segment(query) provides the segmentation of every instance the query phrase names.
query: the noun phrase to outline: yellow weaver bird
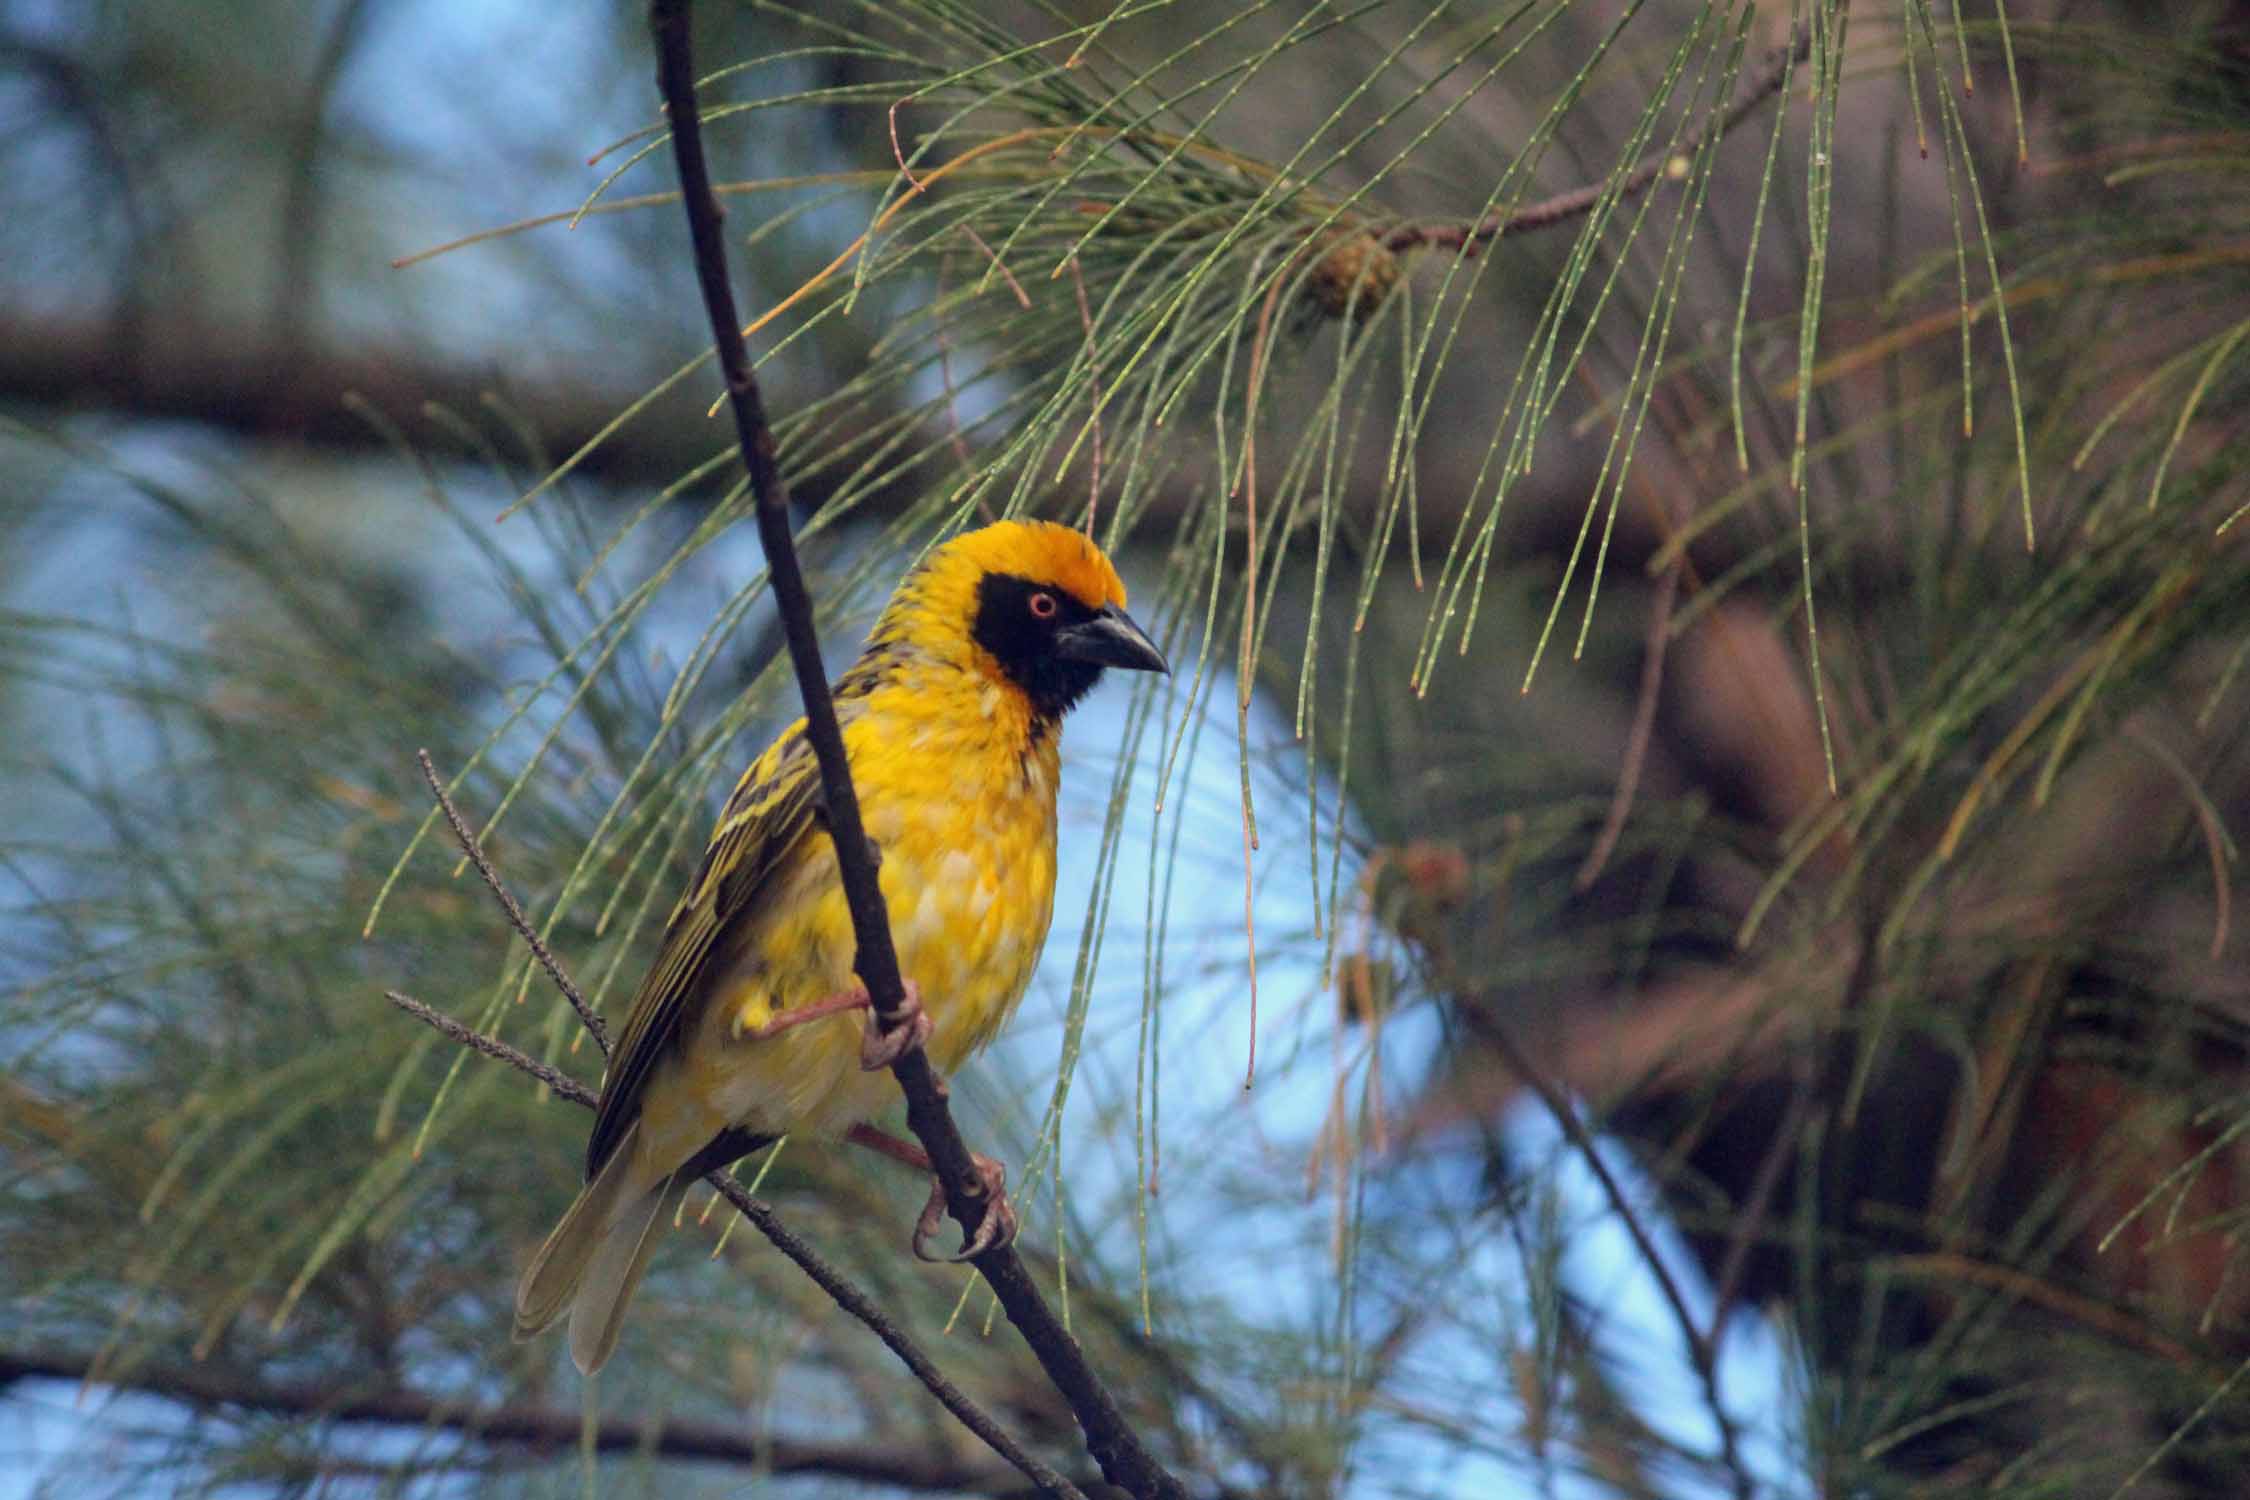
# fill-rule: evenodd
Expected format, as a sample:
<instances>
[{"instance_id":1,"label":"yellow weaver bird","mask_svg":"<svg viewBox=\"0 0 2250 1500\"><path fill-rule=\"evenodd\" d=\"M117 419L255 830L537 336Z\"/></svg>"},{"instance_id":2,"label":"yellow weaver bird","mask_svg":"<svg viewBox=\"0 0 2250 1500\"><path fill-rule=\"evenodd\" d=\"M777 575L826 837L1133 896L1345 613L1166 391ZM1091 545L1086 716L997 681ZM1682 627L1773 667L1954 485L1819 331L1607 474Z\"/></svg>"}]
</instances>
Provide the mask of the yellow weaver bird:
<instances>
[{"instance_id":1,"label":"yellow weaver bird","mask_svg":"<svg viewBox=\"0 0 2250 1500\"><path fill-rule=\"evenodd\" d=\"M586 1155L587 1183L523 1275L514 1312L517 1337L530 1338L570 1310L573 1361L590 1375L609 1358L662 1226L690 1182L790 1132L837 1134L928 1170L921 1148L867 1125L896 1093L879 1071L918 1044L946 1074L990 1042L1020 1001L1047 935L1054 901L1059 722L1109 668L1169 671L1161 653L1124 612L1127 594L1111 562L1079 531L1043 522L1001 522L948 541L900 583L858 660L834 686L843 737L908 987L909 1017L889 1033L849 1022L869 1002L852 969L856 943L822 812L818 768L799 719L750 766L729 798L613 1049ZM970 1255L1015 1234L999 1165L979 1157L993 1196ZM935 1186L912 1241L917 1254L941 1222L942 1194Z\"/></svg>"}]
</instances>

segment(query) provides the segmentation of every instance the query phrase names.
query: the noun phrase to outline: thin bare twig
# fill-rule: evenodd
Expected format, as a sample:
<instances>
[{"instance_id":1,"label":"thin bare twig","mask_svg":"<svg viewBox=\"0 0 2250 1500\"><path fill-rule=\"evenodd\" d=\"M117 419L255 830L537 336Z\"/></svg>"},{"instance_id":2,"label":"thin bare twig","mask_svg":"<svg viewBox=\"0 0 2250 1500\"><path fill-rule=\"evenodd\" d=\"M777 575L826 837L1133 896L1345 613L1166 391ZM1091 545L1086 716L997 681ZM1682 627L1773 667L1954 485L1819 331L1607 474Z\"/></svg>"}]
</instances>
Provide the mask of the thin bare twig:
<instances>
[{"instance_id":1,"label":"thin bare twig","mask_svg":"<svg viewBox=\"0 0 2250 1500\"><path fill-rule=\"evenodd\" d=\"M998 255L973 226L964 222L959 226L965 235L985 256L993 269L1003 278L1022 308L1028 311L1032 306L1030 299L1015 277L1008 270ZM911 101L912 95L894 100L887 113L889 136L896 163L909 188L909 196L918 196L926 190L924 182L915 176L904 155L898 131L897 114L899 107Z\"/></svg>"},{"instance_id":2,"label":"thin bare twig","mask_svg":"<svg viewBox=\"0 0 2250 1500\"><path fill-rule=\"evenodd\" d=\"M537 1079L559 1097L590 1109L598 1106L598 1093L567 1074L420 1001L395 990L385 990L385 998L399 1008L459 1044L503 1062Z\"/></svg>"},{"instance_id":3,"label":"thin bare twig","mask_svg":"<svg viewBox=\"0 0 2250 1500\"><path fill-rule=\"evenodd\" d=\"M1748 1268L1749 1257L1765 1231L1767 1217L1784 1169L1798 1148L1811 1101L1812 1071L1809 1063L1801 1068L1795 1085L1742 1204L1733 1216L1735 1220L1714 1286L1713 1306L1704 1338L1715 1350L1722 1338Z\"/></svg>"},{"instance_id":4,"label":"thin bare twig","mask_svg":"<svg viewBox=\"0 0 2250 1500\"><path fill-rule=\"evenodd\" d=\"M1810 55L1811 34L1808 28L1792 48L1779 49L1747 94L1697 140L1676 150L1654 156L1637 166L1620 184L1591 183L1505 214L1496 213L1477 223L1408 223L1384 234L1382 244L1395 253L1421 248L1447 248L1471 255L1504 236L1554 227L1587 214L1613 192L1620 202L1647 190L1676 160L1692 160L1710 137L1724 137L1785 87L1792 64Z\"/></svg>"},{"instance_id":5,"label":"thin bare twig","mask_svg":"<svg viewBox=\"0 0 2250 1500\"><path fill-rule=\"evenodd\" d=\"M972 472L974 464L960 419L958 394L952 377L950 340L947 334L947 319L941 316L933 319L933 332L937 348L940 373L949 426L949 441L956 460L965 475ZM940 258L937 274L937 291L933 302L942 307L946 303L952 257L947 255ZM986 520L994 520L987 507Z\"/></svg>"},{"instance_id":6,"label":"thin bare twig","mask_svg":"<svg viewBox=\"0 0 2250 1500\"><path fill-rule=\"evenodd\" d=\"M689 0L652 0L650 13L658 60L658 84L667 110L697 272L752 493L759 532L805 710L805 736L819 763L825 814L858 944L854 964L879 1023L892 1030L904 1022L905 990L813 622L813 610L791 537L787 489L777 464L777 447L747 355L728 275L719 203L712 188L695 101ZM1091 1453L1109 1481L1142 1500L1184 1500L1185 1489L1142 1442L1076 1342L1049 1309L1018 1254L1006 1245L981 1252L973 1262L1081 1425ZM907 1099L907 1124L926 1149L955 1221L972 1237L992 1205L990 1191L949 1113L944 1085L922 1049L911 1049L891 1068Z\"/></svg>"},{"instance_id":7,"label":"thin bare twig","mask_svg":"<svg viewBox=\"0 0 2250 1500\"><path fill-rule=\"evenodd\" d=\"M1716 1349L1695 1318L1678 1283L1620 1183L1599 1152L1598 1145L1563 1092L1549 1080L1496 1018L1476 1015L1478 1032L1539 1098L1597 1182L1654 1280L1678 1327L1719 1435L1722 1457L1739 1500L1750 1500L1756 1489L1741 1453L1736 1425L1725 1409L1717 1368Z\"/></svg>"},{"instance_id":8,"label":"thin bare twig","mask_svg":"<svg viewBox=\"0 0 2250 1500\"><path fill-rule=\"evenodd\" d=\"M2211 868L2214 902L2214 928L2208 956L2216 964L2224 955L2231 921L2231 893L2228 866L2231 857L2227 832L2209 798L2186 763L2148 729L2138 722L2127 722L2124 733L2179 782L2202 832Z\"/></svg>"},{"instance_id":9,"label":"thin bare twig","mask_svg":"<svg viewBox=\"0 0 2250 1500\"><path fill-rule=\"evenodd\" d=\"M417 760L426 782L464 854L496 896L511 925L526 942L539 965L572 1006L606 1058L610 1049L606 1025L553 955L510 892L506 888L475 835L450 798L426 748L417 750Z\"/></svg>"},{"instance_id":10,"label":"thin bare twig","mask_svg":"<svg viewBox=\"0 0 2250 1500\"><path fill-rule=\"evenodd\" d=\"M952 376L950 340L947 333L947 317L939 316L933 320L933 332L938 352L939 368L950 432L950 443L957 461L965 476L972 474L974 466L960 418L958 394ZM941 306L945 304L950 256L940 258L936 303ZM980 518L988 524L998 520L987 495L980 491L975 502Z\"/></svg>"},{"instance_id":11,"label":"thin bare twig","mask_svg":"<svg viewBox=\"0 0 2250 1500\"><path fill-rule=\"evenodd\" d=\"M1045 1494L1064 1500L1087 1500L1079 1489L1026 1451L947 1377L865 1292L786 1226L768 1203L753 1196L725 1170L714 1170L703 1178L840 1306L870 1329L951 1413ZM598 1105L598 1093L566 1074L405 994L385 991L392 1004L460 1044L514 1067L548 1086L559 1097L591 1110Z\"/></svg>"},{"instance_id":12,"label":"thin bare twig","mask_svg":"<svg viewBox=\"0 0 2250 1500\"><path fill-rule=\"evenodd\" d=\"M1673 613L1687 559L1683 550L1661 574L1651 604L1638 695L1613 798L1603 824L1573 880L1573 889L1582 893L1593 885L1615 850L1637 794L1651 740Z\"/></svg>"}]
</instances>

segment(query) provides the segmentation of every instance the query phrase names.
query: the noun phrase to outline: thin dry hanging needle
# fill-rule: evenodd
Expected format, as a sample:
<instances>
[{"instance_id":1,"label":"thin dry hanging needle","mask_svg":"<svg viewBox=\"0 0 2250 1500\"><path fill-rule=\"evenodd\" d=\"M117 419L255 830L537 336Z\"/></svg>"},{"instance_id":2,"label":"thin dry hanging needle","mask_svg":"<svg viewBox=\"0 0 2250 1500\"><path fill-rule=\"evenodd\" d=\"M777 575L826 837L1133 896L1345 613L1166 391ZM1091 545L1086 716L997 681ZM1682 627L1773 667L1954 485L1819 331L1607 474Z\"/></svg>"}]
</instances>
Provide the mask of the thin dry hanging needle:
<instances>
[{"instance_id":1,"label":"thin dry hanging needle","mask_svg":"<svg viewBox=\"0 0 2250 1500\"><path fill-rule=\"evenodd\" d=\"M1257 960L1254 909L1255 882L1253 857L1258 847L1249 760L1249 711L1253 686L1253 662L1256 616L1257 541L1255 484L1245 488L1245 509L1248 539L1245 579L1246 592L1238 667L1237 718L1244 887L1244 927L1248 961L1249 1035L1244 1090L1252 1088L1255 1076L1257 1025Z\"/></svg>"}]
</instances>

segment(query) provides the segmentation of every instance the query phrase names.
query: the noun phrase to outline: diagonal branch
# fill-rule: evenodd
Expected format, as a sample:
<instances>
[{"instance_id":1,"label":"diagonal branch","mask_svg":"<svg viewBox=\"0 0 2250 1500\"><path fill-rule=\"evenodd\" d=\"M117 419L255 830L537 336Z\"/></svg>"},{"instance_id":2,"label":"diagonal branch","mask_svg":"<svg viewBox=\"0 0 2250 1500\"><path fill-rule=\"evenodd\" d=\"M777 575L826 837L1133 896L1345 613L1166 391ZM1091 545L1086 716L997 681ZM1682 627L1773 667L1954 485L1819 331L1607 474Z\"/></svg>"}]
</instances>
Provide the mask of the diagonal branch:
<instances>
[{"instance_id":1,"label":"diagonal branch","mask_svg":"<svg viewBox=\"0 0 2250 1500\"><path fill-rule=\"evenodd\" d=\"M669 119L699 280L753 494L759 531L805 709L805 734L819 761L826 816L858 944L854 964L880 1021L893 1028L903 1019L905 995L884 901L865 834L814 625L812 607L790 534L787 488L777 466L777 447L747 355L727 272L719 209L705 159L694 92L689 0L652 0L650 12L658 59L658 83ZM1186 1491L1142 1443L1072 1337L1046 1305L1019 1256L1006 1246L982 1252L973 1261L1075 1415L1106 1478L1139 1499L1182 1497ZM989 1193L949 1112L943 1083L920 1048L895 1061L892 1070L908 1100L908 1123L932 1161L950 1212L971 1236L991 1207Z\"/></svg>"},{"instance_id":2,"label":"diagonal branch","mask_svg":"<svg viewBox=\"0 0 2250 1500\"><path fill-rule=\"evenodd\" d=\"M1721 1330L1715 1322L1710 1336L1705 1335L1690 1308L1681 1287L1623 1187L1601 1155L1597 1142L1562 1089L1548 1078L1498 1019L1472 1009L1465 1013L1481 1039L1495 1049L1509 1068L1530 1087L1593 1176L1651 1275L1674 1318L1691 1364L1703 1387L1706 1406L1718 1430L1722 1463L1731 1477L1736 1500L1750 1500L1756 1485L1740 1450L1738 1430L1723 1400L1715 1339Z\"/></svg>"},{"instance_id":3,"label":"diagonal branch","mask_svg":"<svg viewBox=\"0 0 2250 1500\"><path fill-rule=\"evenodd\" d=\"M510 1065L539 1081L558 1097L589 1109L598 1107L599 1093L560 1070L498 1039L481 1032L419 1000L394 990L385 990L385 996L392 1004L460 1045Z\"/></svg>"},{"instance_id":4,"label":"diagonal branch","mask_svg":"<svg viewBox=\"0 0 2250 1500\"><path fill-rule=\"evenodd\" d=\"M606 1418L587 1431L582 1412L527 1405L477 1405L403 1388L354 1389L346 1385L272 1382L210 1365L141 1365L120 1378L100 1373L91 1354L33 1348L0 1351L0 1391L21 1380L101 1381L188 1404L329 1421L452 1432L475 1444L569 1453L588 1443L595 1452L756 1466L773 1474L821 1474L909 1490L1003 1494L1013 1477L999 1465L970 1463L930 1448L884 1448L861 1442L822 1442L758 1436L733 1424L683 1419Z\"/></svg>"},{"instance_id":5,"label":"diagonal branch","mask_svg":"<svg viewBox=\"0 0 2250 1500\"><path fill-rule=\"evenodd\" d=\"M1786 87L1794 65L1809 56L1813 36L1807 27L1791 48L1779 48L1747 93L1693 142L1674 151L1659 153L1637 165L1621 182L1606 181L1590 183L1509 212L1493 214L1476 223L1407 223L1381 236L1384 247L1397 253L1425 247L1448 248L1470 255L1507 235L1547 229L1586 215L1612 193L1620 201L1637 196L1657 181L1676 160L1691 159L1711 140L1724 137Z\"/></svg>"},{"instance_id":6,"label":"diagonal branch","mask_svg":"<svg viewBox=\"0 0 2250 1500\"><path fill-rule=\"evenodd\" d=\"M573 1007L605 1058L611 1050L606 1025L552 953L491 864L478 839L449 796L426 748L417 750L417 760L425 781L463 852L496 897L514 930L523 938L541 968Z\"/></svg>"},{"instance_id":7,"label":"diagonal branch","mask_svg":"<svg viewBox=\"0 0 2250 1500\"><path fill-rule=\"evenodd\" d=\"M751 1194L725 1170L714 1170L703 1178L841 1307L868 1327L961 1422L1034 1483L1041 1493L1064 1500L1087 1500L1080 1490L1027 1452L964 1392L950 1380L872 1298L785 1225L769 1204ZM460 1044L513 1066L547 1085L559 1097L589 1110L597 1106L598 1094L570 1076L411 997L388 990L385 996L396 1006ZM573 1433L579 1418L571 1416Z\"/></svg>"}]
</instances>

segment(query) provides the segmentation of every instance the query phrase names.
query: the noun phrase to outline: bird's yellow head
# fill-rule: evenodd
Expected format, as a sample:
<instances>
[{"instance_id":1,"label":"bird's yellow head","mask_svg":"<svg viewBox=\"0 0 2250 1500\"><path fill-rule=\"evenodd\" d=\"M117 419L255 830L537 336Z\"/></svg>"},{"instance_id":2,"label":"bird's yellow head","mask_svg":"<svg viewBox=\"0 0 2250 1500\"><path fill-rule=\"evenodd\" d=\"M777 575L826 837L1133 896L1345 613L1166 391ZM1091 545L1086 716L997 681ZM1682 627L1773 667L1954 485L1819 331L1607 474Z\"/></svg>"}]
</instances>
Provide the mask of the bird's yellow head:
<instances>
[{"instance_id":1,"label":"bird's yellow head","mask_svg":"<svg viewBox=\"0 0 2250 1500\"><path fill-rule=\"evenodd\" d=\"M1006 683L1024 694L1036 718L1057 719L1091 690L1106 667L1169 672L1162 654L1125 612L1126 590L1113 565L1090 539L1072 528L1041 521L1002 521L957 537L937 548L900 585L871 636L862 665L877 674L907 658L933 659Z\"/></svg>"}]
</instances>

